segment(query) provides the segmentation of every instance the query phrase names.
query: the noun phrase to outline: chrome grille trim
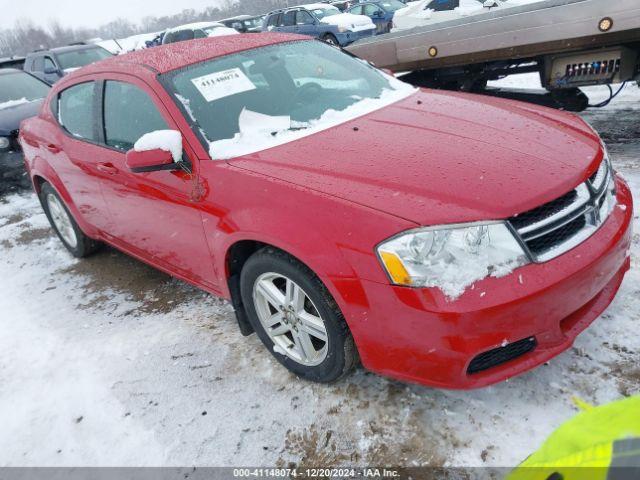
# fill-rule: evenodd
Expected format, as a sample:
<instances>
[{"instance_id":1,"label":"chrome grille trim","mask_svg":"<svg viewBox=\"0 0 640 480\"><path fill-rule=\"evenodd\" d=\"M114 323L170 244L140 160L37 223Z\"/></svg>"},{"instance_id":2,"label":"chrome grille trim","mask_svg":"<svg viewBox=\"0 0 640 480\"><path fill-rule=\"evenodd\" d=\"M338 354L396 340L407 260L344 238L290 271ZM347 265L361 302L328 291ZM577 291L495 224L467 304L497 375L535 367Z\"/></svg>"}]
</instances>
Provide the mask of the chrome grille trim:
<instances>
[{"instance_id":1,"label":"chrome grille trim","mask_svg":"<svg viewBox=\"0 0 640 480\"><path fill-rule=\"evenodd\" d=\"M509 219L509 225L532 262L541 263L551 260L574 248L594 234L607 219L615 204L615 186L612 185L613 173L609 160L605 158L597 171L584 183L552 202Z\"/></svg>"}]
</instances>

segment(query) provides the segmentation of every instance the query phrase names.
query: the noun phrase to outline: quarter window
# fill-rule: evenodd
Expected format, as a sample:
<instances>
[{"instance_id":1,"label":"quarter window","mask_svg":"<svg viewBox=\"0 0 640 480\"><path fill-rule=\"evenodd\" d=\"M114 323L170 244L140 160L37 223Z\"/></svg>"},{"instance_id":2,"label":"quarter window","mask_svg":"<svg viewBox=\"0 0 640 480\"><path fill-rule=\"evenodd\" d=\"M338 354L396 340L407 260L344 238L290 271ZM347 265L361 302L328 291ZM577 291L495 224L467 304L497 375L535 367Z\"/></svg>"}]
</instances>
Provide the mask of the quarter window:
<instances>
[{"instance_id":1,"label":"quarter window","mask_svg":"<svg viewBox=\"0 0 640 480\"><path fill-rule=\"evenodd\" d=\"M124 151L130 150L138 139L147 133L155 131L168 129L167 124L151 99L143 90L131 84L115 81L107 81L105 85L104 98L104 117L105 139L107 145Z\"/></svg>"},{"instance_id":2,"label":"quarter window","mask_svg":"<svg viewBox=\"0 0 640 480\"><path fill-rule=\"evenodd\" d=\"M91 140L95 140L94 129L94 82L89 82L76 85L69 88L60 93L59 97L58 114L58 119L61 125L72 135L80 139Z\"/></svg>"}]
</instances>

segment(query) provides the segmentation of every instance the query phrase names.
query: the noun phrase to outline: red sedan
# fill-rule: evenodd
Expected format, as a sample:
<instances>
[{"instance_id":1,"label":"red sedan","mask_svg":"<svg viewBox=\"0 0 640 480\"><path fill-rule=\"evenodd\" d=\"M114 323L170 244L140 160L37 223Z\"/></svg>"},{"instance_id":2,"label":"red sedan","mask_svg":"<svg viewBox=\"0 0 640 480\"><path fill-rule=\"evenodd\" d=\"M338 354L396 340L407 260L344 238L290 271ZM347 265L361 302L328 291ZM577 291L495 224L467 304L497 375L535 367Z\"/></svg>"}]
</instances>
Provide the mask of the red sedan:
<instances>
[{"instance_id":1,"label":"red sedan","mask_svg":"<svg viewBox=\"0 0 640 480\"><path fill-rule=\"evenodd\" d=\"M180 43L108 59L71 74L54 86L38 116L23 123L20 136L32 182L55 231L71 254L83 258L104 242L209 292L231 300L243 334L255 332L278 361L301 378L328 383L346 374L360 360L367 369L401 379L444 388L473 388L495 383L537 366L570 347L576 337L610 304L629 266L632 202L628 186L613 170L601 139L582 119L569 114L515 102L451 92L417 90L335 48L298 36L262 34L214 38Z\"/></svg>"}]
</instances>

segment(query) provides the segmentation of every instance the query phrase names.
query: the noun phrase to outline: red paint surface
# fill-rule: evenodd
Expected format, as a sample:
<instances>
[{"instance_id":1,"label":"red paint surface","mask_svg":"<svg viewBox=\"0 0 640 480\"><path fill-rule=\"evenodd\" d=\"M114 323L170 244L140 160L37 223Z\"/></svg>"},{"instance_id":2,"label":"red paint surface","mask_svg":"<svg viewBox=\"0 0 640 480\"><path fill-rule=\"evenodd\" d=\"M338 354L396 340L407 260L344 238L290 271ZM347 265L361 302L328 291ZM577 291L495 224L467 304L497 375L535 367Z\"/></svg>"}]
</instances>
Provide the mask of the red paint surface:
<instances>
[{"instance_id":1,"label":"red paint surface","mask_svg":"<svg viewBox=\"0 0 640 480\"><path fill-rule=\"evenodd\" d=\"M519 103L456 93L423 91L389 107L291 143L228 161L212 161L167 93L157 81L157 71L164 72L209 58L299 37L267 34L225 37L176 44L109 59L69 75L55 86L39 116L22 124L21 137L28 169L35 180L46 179L60 194L85 232L154 266L217 295L229 298L227 255L233 243L250 239L279 247L307 264L324 282L342 310L354 336L365 368L394 377L446 388L474 388L500 381L532 368L564 350L609 305L629 265L628 254L633 200L624 182L618 178L618 201L628 209L617 209L595 235L574 250L550 262L525 266L506 278L482 280L455 301L447 301L439 290L392 287L375 255L375 246L386 238L416 226L507 218L555 199L583 182L597 167L604 155L598 137L577 116ZM132 82L148 92L170 127L184 133L184 150L193 163L194 175L164 171L135 174L126 169L125 154L75 139L61 131L48 104L61 89L90 79L112 79ZM476 354L531 336L536 336L539 348L521 358L476 375L465 374L469 363Z\"/></svg>"}]
</instances>

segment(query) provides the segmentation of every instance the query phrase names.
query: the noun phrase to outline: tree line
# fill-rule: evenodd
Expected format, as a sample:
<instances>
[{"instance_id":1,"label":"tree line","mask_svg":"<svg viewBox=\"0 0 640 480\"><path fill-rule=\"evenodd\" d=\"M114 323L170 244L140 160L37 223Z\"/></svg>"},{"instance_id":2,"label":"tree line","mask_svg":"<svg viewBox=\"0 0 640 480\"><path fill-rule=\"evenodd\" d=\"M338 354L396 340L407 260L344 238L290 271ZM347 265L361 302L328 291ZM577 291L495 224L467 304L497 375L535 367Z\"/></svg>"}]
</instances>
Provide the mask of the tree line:
<instances>
[{"instance_id":1,"label":"tree line","mask_svg":"<svg viewBox=\"0 0 640 480\"><path fill-rule=\"evenodd\" d=\"M76 42L92 40L98 38L105 40L123 38L138 34L148 33L162 30L183 24L202 21L210 21L243 14L257 15L266 13L275 9L305 3L301 0L224 0L219 7L208 7L203 10L185 9L173 15L163 16L146 16L137 23L123 18L119 18L96 28L73 28L65 26L58 21L52 21L45 27L35 24L32 20L24 19L17 21L14 27L9 29L0 29L0 57L19 56L37 49L58 47Z\"/></svg>"}]
</instances>

